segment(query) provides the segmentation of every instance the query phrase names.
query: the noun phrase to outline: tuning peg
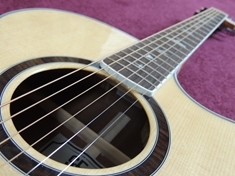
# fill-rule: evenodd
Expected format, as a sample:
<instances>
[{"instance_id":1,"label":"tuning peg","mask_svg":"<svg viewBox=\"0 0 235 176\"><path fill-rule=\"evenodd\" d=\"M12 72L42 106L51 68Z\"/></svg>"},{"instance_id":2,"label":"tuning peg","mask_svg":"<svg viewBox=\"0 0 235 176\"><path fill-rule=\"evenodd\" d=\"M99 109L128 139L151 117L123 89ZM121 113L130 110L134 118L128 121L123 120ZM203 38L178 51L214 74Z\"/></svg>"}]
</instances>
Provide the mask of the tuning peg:
<instances>
[{"instance_id":1,"label":"tuning peg","mask_svg":"<svg viewBox=\"0 0 235 176\"><path fill-rule=\"evenodd\" d=\"M195 15L196 15L208 9L206 7L202 7L201 9L196 11L194 14Z\"/></svg>"}]
</instances>

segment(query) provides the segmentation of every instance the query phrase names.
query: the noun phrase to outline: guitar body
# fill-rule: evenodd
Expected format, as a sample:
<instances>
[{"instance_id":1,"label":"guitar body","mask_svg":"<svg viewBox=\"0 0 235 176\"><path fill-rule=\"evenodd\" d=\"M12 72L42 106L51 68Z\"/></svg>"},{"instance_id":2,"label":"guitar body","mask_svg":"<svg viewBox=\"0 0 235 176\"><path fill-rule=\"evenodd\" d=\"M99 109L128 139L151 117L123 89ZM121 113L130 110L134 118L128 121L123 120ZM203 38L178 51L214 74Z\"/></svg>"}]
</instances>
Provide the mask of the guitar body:
<instances>
[{"instance_id":1,"label":"guitar body","mask_svg":"<svg viewBox=\"0 0 235 176\"><path fill-rule=\"evenodd\" d=\"M86 17L72 13L54 10L36 9L38 10L30 10L20 11L5 15L0 20L1 47L0 70L2 73L6 70L18 64L32 59L50 56L60 56L85 59L92 61L98 61L108 56L137 42L136 39L123 32L104 24ZM153 96L163 111L167 119L170 133L170 144L164 161L156 174L159 175L233 175L235 171L235 161L234 157L235 149L235 124L232 122L208 110L200 105L188 96L180 86L175 75L170 78ZM0 165L4 165L0 170L1 175L22 175L18 171L9 164L2 158L0 158ZM12 83L12 89L7 92L10 96L21 80L21 76ZM37 68L31 71L33 75L44 68ZM57 65L50 64L47 69L53 69ZM63 63L59 63L59 68L63 67ZM32 151L32 155L37 155L36 151ZM30 76L30 71L24 74ZM124 162L120 167L126 167ZM52 163L52 168L57 163ZM114 173L119 171L114 169Z\"/></svg>"}]
</instances>

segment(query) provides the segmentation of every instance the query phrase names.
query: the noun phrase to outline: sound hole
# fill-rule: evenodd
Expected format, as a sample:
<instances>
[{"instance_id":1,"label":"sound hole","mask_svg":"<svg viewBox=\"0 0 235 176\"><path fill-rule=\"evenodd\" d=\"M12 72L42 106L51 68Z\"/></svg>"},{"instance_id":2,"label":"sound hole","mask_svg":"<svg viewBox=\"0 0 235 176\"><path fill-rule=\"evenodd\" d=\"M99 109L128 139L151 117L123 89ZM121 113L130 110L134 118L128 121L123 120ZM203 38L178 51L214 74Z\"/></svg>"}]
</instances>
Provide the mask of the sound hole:
<instances>
[{"instance_id":1,"label":"sound hole","mask_svg":"<svg viewBox=\"0 0 235 176\"><path fill-rule=\"evenodd\" d=\"M141 152L145 146L149 136L149 125L146 113L143 107L138 102L131 106L136 100L134 96L129 93L124 95L127 90L121 86L113 88L117 83L109 79L92 88L96 84L105 78L103 76L96 74L89 76L90 72L86 71L79 71L79 72L43 88L11 104L10 109L12 115L15 114L71 84L87 76L87 78L55 95L46 100L41 102L25 111L13 118L13 122L16 128L20 133L23 139L35 149L43 155L48 156L59 147L61 148L49 157L61 163L77 167L86 168L106 168L116 166L126 162L133 158ZM29 77L18 86L13 95L13 98L17 97L68 73L73 69L58 69L41 72ZM89 146L95 139L96 141L93 145Z\"/></svg>"}]
</instances>

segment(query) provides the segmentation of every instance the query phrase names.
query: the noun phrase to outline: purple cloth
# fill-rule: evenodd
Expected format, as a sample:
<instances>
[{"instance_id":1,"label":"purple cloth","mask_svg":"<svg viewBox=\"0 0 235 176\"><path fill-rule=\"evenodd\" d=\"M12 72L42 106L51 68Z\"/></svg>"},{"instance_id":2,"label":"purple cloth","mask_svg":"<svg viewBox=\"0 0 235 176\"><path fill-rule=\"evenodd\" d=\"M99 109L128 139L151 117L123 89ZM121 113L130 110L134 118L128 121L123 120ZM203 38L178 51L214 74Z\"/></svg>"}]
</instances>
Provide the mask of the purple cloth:
<instances>
[{"instance_id":1,"label":"purple cloth","mask_svg":"<svg viewBox=\"0 0 235 176\"><path fill-rule=\"evenodd\" d=\"M235 18L235 0L190 0L192 1L184 0L114 0L88 0L84 1L80 0L72 0L68 1L62 0L43 0L39 1L21 0L0 0L0 14L14 10L25 8L31 8L40 7L61 9L71 11L88 16L92 17L109 24L130 34L140 39L142 39L154 33L174 24L191 16L194 12L202 7L215 7L225 12ZM235 120L235 109L234 105L235 89L235 37L232 37L221 32L217 32L210 37L191 57L184 66L178 76L179 81L188 94L203 105L212 110L231 119Z\"/></svg>"}]
</instances>

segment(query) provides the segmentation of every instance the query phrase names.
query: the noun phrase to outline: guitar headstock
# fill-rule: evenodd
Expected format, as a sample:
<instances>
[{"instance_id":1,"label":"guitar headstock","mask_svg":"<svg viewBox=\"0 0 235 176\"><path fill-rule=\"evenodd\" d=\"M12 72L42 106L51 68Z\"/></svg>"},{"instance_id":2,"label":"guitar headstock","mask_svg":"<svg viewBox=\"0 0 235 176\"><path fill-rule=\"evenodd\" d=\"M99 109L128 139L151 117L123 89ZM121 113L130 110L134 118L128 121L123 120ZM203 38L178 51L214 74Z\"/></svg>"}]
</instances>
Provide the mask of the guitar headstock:
<instances>
[{"instance_id":1,"label":"guitar headstock","mask_svg":"<svg viewBox=\"0 0 235 176\"><path fill-rule=\"evenodd\" d=\"M219 28L229 34L235 36L235 22L230 18L228 16Z\"/></svg>"}]
</instances>

